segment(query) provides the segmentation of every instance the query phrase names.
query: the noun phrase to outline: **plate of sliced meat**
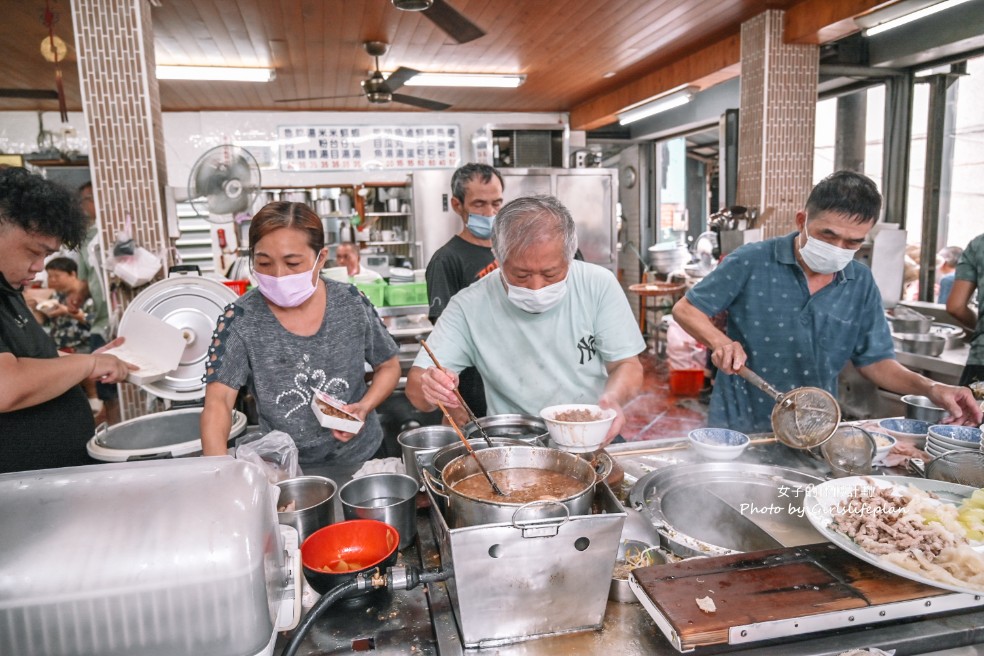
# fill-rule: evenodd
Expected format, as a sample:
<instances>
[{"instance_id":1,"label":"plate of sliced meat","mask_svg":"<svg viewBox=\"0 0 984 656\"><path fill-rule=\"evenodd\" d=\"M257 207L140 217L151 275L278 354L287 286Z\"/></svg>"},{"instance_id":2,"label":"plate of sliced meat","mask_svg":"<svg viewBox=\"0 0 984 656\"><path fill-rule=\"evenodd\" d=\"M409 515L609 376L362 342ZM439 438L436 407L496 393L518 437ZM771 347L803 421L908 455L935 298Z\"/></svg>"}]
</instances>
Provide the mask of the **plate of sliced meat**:
<instances>
[{"instance_id":1,"label":"plate of sliced meat","mask_svg":"<svg viewBox=\"0 0 984 656\"><path fill-rule=\"evenodd\" d=\"M971 487L933 480L893 476L864 476L830 480L809 490L804 499L804 512L817 530L833 543L872 565L902 577L929 585L958 592L981 594L984 590L984 538L984 492Z\"/></svg>"}]
</instances>

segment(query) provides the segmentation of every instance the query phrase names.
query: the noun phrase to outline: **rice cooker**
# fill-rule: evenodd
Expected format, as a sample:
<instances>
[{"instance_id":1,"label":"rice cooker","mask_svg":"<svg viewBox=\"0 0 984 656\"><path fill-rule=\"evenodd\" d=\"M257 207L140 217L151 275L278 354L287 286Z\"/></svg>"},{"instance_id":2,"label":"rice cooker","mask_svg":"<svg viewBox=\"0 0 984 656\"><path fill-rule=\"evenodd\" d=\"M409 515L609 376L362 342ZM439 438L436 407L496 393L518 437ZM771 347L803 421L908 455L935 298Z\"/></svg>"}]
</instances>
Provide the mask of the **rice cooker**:
<instances>
[{"instance_id":1,"label":"rice cooker","mask_svg":"<svg viewBox=\"0 0 984 656\"><path fill-rule=\"evenodd\" d=\"M87 444L87 452L93 459L109 462L197 455L201 451L199 420L203 407L205 388L203 379L211 338L219 316L228 304L236 300L237 294L217 280L203 277L196 266L177 266L171 268L168 278L151 285L134 298L124 313L119 326L119 334L125 336L136 311L142 311L180 330L186 345L177 368L162 379L140 385L148 394L172 402L172 409L128 420L112 426L101 424ZM234 439L246 429L246 416L234 409L229 439Z\"/></svg>"}]
</instances>

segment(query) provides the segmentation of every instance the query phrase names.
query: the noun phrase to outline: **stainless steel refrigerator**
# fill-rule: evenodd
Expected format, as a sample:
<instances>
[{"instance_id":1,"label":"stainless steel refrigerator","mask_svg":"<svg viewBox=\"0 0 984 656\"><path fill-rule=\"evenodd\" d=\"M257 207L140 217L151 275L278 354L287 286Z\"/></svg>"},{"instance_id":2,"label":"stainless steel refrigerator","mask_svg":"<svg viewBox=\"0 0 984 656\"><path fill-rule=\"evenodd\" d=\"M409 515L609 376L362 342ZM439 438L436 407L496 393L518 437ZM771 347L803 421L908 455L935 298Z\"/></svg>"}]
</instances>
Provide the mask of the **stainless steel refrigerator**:
<instances>
[{"instance_id":1,"label":"stainless steel refrigerator","mask_svg":"<svg viewBox=\"0 0 984 656\"><path fill-rule=\"evenodd\" d=\"M549 194L555 196L570 210L576 226L579 246L585 260L602 266L616 273L617 263L616 239L617 170L597 168L543 168L539 169L500 169L504 182L504 198L506 202L519 197L534 194ZM417 256L414 267L424 268L435 251L463 228L463 221L451 210L451 192L450 185L453 169L414 171L410 176Z\"/></svg>"}]
</instances>

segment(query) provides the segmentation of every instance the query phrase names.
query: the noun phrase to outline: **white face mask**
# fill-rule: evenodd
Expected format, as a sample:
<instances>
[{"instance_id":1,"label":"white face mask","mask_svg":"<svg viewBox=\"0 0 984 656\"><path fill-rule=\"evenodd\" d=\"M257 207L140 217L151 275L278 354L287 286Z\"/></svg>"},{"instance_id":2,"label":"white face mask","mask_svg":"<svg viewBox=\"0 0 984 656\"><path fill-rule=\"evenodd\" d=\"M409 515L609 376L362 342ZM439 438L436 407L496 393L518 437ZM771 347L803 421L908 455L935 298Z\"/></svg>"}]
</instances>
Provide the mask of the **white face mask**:
<instances>
[{"instance_id":1,"label":"white face mask","mask_svg":"<svg viewBox=\"0 0 984 656\"><path fill-rule=\"evenodd\" d=\"M536 290L510 285L503 274L502 279L506 288L508 300L525 312L536 314L545 312L560 303L567 293L567 276L562 280Z\"/></svg>"},{"instance_id":2,"label":"white face mask","mask_svg":"<svg viewBox=\"0 0 984 656\"><path fill-rule=\"evenodd\" d=\"M799 251L802 258L807 267L812 271L819 274L832 274L843 270L854 258L856 251L851 249L844 249L812 237L806 232L806 244L801 247ZM804 226L804 234L806 230Z\"/></svg>"}]
</instances>

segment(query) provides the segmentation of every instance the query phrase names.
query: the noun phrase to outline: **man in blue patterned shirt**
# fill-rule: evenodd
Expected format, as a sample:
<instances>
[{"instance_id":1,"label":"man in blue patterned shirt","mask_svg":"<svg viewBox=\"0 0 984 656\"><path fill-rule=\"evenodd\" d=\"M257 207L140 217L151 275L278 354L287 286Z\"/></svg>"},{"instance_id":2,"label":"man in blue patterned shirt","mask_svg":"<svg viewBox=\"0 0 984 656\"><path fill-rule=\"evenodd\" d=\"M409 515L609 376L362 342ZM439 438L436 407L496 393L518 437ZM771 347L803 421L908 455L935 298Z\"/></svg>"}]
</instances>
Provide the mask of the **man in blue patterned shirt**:
<instances>
[{"instance_id":1,"label":"man in blue patterned shirt","mask_svg":"<svg viewBox=\"0 0 984 656\"><path fill-rule=\"evenodd\" d=\"M718 367L707 423L747 432L770 432L773 399L734 374L746 365L783 392L805 385L822 388L836 396L838 374L849 360L875 385L898 393L923 395L947 410L955 423L980 424L981 412L968 388L938 384L900 365L894 358L894 349L878 289L868 268L853 259L880 214L881 198L873 182L861 174L840 170L813 187L804 211L796 212L797 233L743 246L729 255L674 307L673 316L686 331L711 349L713 363ZM713 326L712 317L727 311L727 333Z\"/></svg>"}]
</instances>

